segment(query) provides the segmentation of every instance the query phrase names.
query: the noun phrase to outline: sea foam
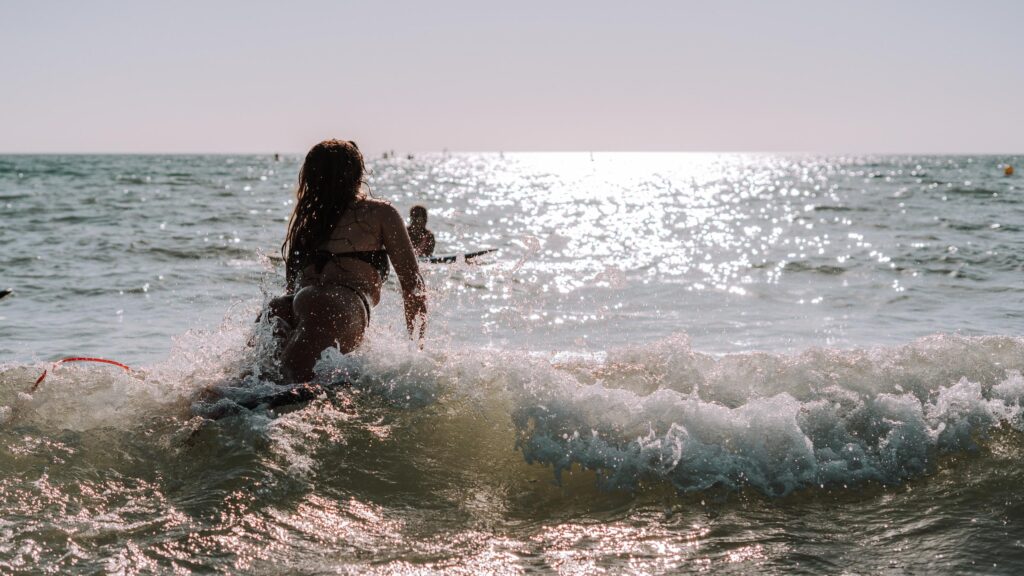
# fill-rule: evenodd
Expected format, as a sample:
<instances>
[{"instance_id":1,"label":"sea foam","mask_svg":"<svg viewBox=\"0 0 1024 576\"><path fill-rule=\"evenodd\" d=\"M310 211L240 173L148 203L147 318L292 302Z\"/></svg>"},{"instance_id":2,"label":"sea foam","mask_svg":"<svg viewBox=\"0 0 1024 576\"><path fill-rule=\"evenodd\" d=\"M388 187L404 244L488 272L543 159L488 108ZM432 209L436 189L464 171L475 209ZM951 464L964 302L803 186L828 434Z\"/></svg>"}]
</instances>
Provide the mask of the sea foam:
<instances>
[{"instance_id":1,"label":"sea foam","mask_svg":"<svg viewBox=\"0 0 1024 576\"><path fill-rule=\"evenodd\" d=\"M641 349L614 350L587 358L576 356L566 364L551 363L551 355L530 355L497 351L467 351L430 355L372 348L351 357L325 355L319 369L328 379L331 373L362 374L352 382L390 400L404 409L420 408L434 401L470 400L468 411L486 409L481 403L497 403L507 408L517 447L526 461L551 466L557 476L576 466L597 471L600 484L607 489L634 490L645 484L666 482L683 492L750 486L772 496L811 486L854 485L869 481L892 485L934 470L940 455L981 449L992 432L1003 425L1022 431L1021 402L1024 386L1021 373L1024 342L1020 338L936 336L898 347L863 350L812 349L795 355L757 353L714 356L694 352L685 338L672 338Z\"/></svg>"},{"instance_id":2,"label":"sea foam","mask_svg":"<svg viewBox=\"0 0 1024 576\"><path fill-rule=\"evenodd\" d=\"M317 366L317 382L328 387L306 424L301 407L278 426L271 410L240 411L231 418L249 420L248 429L264 431L274 443L297 453L293 465L308 471L316 467L312 452L281 430L299 430L298 435L316 436L317 410L338 397L370 399L385 411L376 420L403 414L420 414L423 419L454 413L471 424L446 441L454 445L476 443L485 430L505 429L507 450L517 449L526 462L550 467L557 478L574 467L594 470L603 489L631 491L666 482L681 492L750 487L775 496L814 486L851 486L869 482L894 484L935 471L941 455L982 450L996 429L1024 430L1021 404L1024 393L1024 338L935 336L897 347L843 350L824 348L793 354L746 353L715 356L694 351L685 337L669 338L644 347L615 349L593 354L528 353L464 347L421 351L405 339L374 334L357 353L346 355L327 349ZM178 343L190 351L191 367L177 354L174 369L160 364L131 376L99 367L79 366L54 374L37 393L28 396L15 385L32 371L24 366L8 367L0 377L6 384L0 400L1 423L76 430L101 427L132 428L142 416L176 411L184 421L204 414L194 409L196 396L234 370L248 370L248 376L232 380L227 401L281 388L259 372L266 360L254 357L259 343L239 351L237 333L218 342L193 334ZM361 409L357 401L349 412L337 412L335 420L348 420Z\"/></svg>"}]
</instances>

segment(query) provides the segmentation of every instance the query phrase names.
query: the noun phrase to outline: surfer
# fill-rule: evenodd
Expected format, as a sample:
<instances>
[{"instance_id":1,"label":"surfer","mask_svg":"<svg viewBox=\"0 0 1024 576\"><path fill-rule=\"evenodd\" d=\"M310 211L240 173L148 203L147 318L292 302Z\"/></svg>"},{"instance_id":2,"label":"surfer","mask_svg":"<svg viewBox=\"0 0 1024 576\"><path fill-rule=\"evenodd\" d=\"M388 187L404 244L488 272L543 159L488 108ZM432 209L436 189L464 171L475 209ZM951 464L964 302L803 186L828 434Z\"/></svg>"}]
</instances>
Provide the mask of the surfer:
<instances>
[{"instance_id":1,"label":"surfer","mask_svg":"<svg viewBox=\"0 0 1024 576\"><path fill-rule=\"evenodd\" d=\"M278 319L282 344L280 359L285 377L295 382L309 380L313 375L313 367L325 348L335 347L346 354L360 344L370 320L372 307L379 304L381 289L389 273L389 261L394 267L402 289L407 329L411 337L423 338L427 316L425 286L419 272L416 256L401 216L390 203L370 196L364 186L365 167L362 155L354 141L328 140L315 145L308 153L299 174L295 206L290 218L282 252L286 267L286 295L271 301L269 315Z\"/></svg>"},{"instance_id":2,"label":"surfer","mask_svg":"<svg viewBox=\"0 0 1024 576\"><path fill-rule=\"evenodd\" d=\"M433 254L435 246L435 235L426 228L428 217L427 209L419 204L410 208L410 223L407 229L408 234L411 240L416 255L420 257L428 257Z\"/></svg>"}]
</instances>

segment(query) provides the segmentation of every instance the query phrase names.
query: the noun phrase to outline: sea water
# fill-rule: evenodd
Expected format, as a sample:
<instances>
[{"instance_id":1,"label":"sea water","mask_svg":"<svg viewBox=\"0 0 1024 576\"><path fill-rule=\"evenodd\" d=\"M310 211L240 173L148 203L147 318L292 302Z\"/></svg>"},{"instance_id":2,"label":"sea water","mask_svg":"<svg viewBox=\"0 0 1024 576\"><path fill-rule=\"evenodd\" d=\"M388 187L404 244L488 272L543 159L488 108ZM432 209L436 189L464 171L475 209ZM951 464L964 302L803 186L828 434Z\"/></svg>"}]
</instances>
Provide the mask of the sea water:
<instances>
[{"instance_id":1,"label":"sea water","mask_svg":"<svg viewBox=\"0 0 1024 576\"><path fill-rule=\"evenodd\" d=\"M235 411L216 421L196 397L208 386L231 386L228 399L278 390L266 323L255 322L264 303L283 289L280 251L301 156L0 156L0 285L16 291L0 302L0 572L86 573L690 573L1018 573L1024 565L1024 336L1024 182L1004 175L1003 165L1024 165L1024 157L846 156L678 154L494 154L426 154L369 160L368 190L406 212L414 203L427 206L440 253L499 249L476 262L421 267L430 291L430 327L422 351L405 338L399 291L392 277L362 348L349 356L326 350L317 367L318 382L351 381L300 407ZM94 363L50 364L66 356L98 356L128 364L132 371Z\"/></svg>"}]
</instances>

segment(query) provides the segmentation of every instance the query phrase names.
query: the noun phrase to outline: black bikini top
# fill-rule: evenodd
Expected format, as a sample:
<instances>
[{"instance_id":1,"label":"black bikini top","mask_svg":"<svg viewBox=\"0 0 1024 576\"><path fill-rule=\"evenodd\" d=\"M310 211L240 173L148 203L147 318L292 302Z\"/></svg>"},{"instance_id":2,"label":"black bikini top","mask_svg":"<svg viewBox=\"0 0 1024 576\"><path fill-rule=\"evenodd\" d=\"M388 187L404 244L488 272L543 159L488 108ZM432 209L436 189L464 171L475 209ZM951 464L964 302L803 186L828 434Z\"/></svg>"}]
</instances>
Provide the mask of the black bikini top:
<instances>
[{"instance_id":1,"label":"black bikini top","mask_svg":"<svg viewBox=\"0 0 1024 576\"><path fill-rule=\"evenodd\" d=\"M389 261L386 250L382 250L345 252L335 253L324 250L319 250L315 252L313 262L316 268L317 274L321 273L328 261L339 258L354 258L360 260L369 264L375 268L379 275L382 283L387 280L390 270Z\"/></svg>"}]
</instances>

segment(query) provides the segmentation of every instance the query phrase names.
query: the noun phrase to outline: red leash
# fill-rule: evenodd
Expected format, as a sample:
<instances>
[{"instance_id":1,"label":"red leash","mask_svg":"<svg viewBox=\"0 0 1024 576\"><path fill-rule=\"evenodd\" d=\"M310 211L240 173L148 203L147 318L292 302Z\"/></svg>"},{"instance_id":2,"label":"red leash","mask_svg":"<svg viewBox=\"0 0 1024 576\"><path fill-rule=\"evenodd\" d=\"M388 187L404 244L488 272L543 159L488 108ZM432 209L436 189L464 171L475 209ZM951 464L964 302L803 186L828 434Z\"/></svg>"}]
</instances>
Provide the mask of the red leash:
<instances>
[{"instance_id":1,"label":"red leash","mask_svg":"<svg viewBox=\"0 0 1024 576\"><path fill-rule=\"evenodd\" d=\"M122 368L128 372L132 372L132 369L128 366L119 362L107 359L92 357L68 357L57 361L51 364L50 368L44 371L30 388L29 393L35 392L39 385L46 377L49 370L53 370L59 365L66 362L93 362L109 364Z\"/></svg>"}]
</instances>

